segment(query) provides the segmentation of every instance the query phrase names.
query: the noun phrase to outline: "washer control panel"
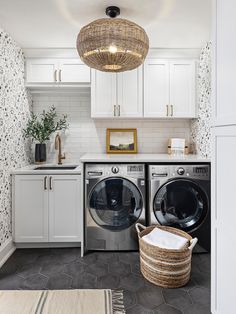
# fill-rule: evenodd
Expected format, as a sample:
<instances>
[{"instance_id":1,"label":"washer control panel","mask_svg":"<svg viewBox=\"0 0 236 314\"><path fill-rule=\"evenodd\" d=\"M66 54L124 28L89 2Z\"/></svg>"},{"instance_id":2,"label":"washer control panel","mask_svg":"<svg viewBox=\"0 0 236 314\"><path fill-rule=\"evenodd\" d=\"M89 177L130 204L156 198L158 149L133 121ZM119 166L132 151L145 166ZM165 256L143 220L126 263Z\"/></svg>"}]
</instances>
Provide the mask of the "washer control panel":
<instances>
[{"instance_id":1,"label":"washer control panel","mask_svg":"<svg viewBox=\"0 0 236 314\"><path fill-rule=\"evenodd\" d=\"M123 176L137 178L141 178L141 179L145 178L145 165L143 164L87 164L86 166L85 173L86 179L103 177L114 176Z\"/></svg>"}]
</instances>

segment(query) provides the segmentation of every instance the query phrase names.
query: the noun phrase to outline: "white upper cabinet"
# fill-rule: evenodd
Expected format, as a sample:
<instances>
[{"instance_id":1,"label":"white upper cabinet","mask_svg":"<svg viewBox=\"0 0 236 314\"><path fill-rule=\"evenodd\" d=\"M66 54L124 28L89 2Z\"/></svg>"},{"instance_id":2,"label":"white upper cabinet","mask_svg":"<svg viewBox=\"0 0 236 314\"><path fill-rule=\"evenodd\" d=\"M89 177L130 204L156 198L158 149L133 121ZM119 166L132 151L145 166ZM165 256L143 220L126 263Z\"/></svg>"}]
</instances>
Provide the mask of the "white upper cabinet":
<instances>
[{"instance_id":1,"label":"white upper cabinet","mask_svg":"<svg viewBox=\"0 0 236 314\"><path fill-rule=\"evenodd\" d=\"M147 59L144 65L144 117L167 117L169 108L169 62L155 59Z\"/></svg>"},{"instance_id":2,"label":"white upper cabinet","mask_svg":"<svg viewBox=\"0 0 236 314\"><path fill-rule=\"evenodd\" d=\"M195 63L192 61L176 61L174 62L170 62L170 103L169 101L170 107L170 115L176 117L196 117L195 84Z\"/></svg>"},{"instance_id":3,"label":"white upper cabinet","mask_svg":"<svg viewBox=\"0 0 236 314\"><path fill-rule=\"evenodd\" d=\"M28 59L26 62L26 75L27 83L52 83L56 82L57 78L57 70L58 64L57 60L53 59Z\"/></svg>"},{"instance_id":4,"label":"white upper cabinet","mask_svg":"<svg viewBox=\"0 0 236 314\"><path fill-rule=\"evenodd\" d=\"M127 71L122 73L117 73L117 98L118 112L119 116L124 117L143 117L143 97L142 99L143 91L142 84L143 80L142 78L143 72L143 68L139 66L139 68L131 71Z\"/></svg>"},{"instance_id":5,"label":"white upper cabinet","mask_svg":"<svg viewBox=\"0 0 236 314\"><path fill-rule=\"evenodd\" d=\"M112 117L115 115L116 103L116 73L111 73L103 72L92 69L91 74L91 117L95 118Z\"/></svg>"},{"instance_id":6,"label":"white upper cabinet","mask_svg":"<svg viewBox=\"0 0 236 314\"><path fill-rule=\"evenodd\" d=\"M101 72L96 70L92 70L91 87L91 114L92 118L124 117L143 117L142 86L142 67L139 68L134 70L121 73L113 73Z\"/></svg>"},{"instance_id":7,"label":"white upper cabinet","mask_svg":"<svg viewBox=\"0 0 236 314\"><path fill-rule=\"evenodd\" d=\"M38 59L34 58L26 59L26 85L35 84L46 84L55 83L60 84L67 83L76 84L90 83L90 68L85 65L79 58L73 59L48 59L44 58Z\"/></svg>"},{"instance_id":8,"label":"white upper cabinet","mask_svg":"<svg viewBox=\"0 0 236 314\"><path fill-rule=\"evenodd\" d=\"M90 68L86 65L79 59L61 59L59 62L59 81L65 83L90 83Z\"/></svg>"},{"instance_id":9,"label":"white upper cabinet","mask_svg":"<svg viewBox=\"0 0 236 314\"><path fill-rule=\"evenodd\" d=\"M184 61L182 60L175 61L161 60L153 58L154 59L147 59L144 64L144 116L149 117L164 118L162 117L179 118L192 118L196 117L195 84L196 77L195 76L195 61L191 60Z\"/></svg>"}]
</instances>

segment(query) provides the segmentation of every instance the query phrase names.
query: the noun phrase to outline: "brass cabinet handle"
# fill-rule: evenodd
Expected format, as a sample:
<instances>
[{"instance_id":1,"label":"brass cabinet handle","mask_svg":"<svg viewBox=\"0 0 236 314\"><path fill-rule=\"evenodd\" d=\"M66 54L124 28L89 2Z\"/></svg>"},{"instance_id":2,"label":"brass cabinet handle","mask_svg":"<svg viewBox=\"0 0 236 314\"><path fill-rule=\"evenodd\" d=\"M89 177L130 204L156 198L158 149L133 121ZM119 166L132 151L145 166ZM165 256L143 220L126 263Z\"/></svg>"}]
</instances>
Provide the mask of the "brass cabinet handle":
<instances>
[{"instance_id":1,"label":"brass cabinet handle","mask_svg":"<svg viewBox=\"0 0 236 314\"><path fill-rule=\"evenodd\" d=\"M52 190L52 177L50 175L49 182L49 189Z\"/></svg>"},{"instance_id":2,"label":"brass cabinet handle","mask_svg":"<svg viewBox=\"0 0 236 314\"><path fill-rule=\"evenodd\" d=\"M57 82L57 70L54 70L54 81Z\"/></svg>"},{"instance_id":3,"label":"brass cabinet handle","mask_svg":"<svg viewBox=\"0 0 236 314\"><path fill-rule=\"evenodd\" d=\"M44 179L44 190L47 190L47 176L45 176Z\"/></svg>"},{"instance_id":4,"label":"brass cabinet handle","mask_svg":"<svg viewBox=\"0 0 236 314\"><path fill-rule=\"evenodd\" d=\"M61 82L61 74L62 70L60 68L59 73L59 82Z\"/></svg>"},{"instance_id":5,"label":"brass cabinet handle","mask_svg":"<svg viewBox=\"0 0 236 314\"><path fill-rule=\"evenodd\" d=\"M166 116L169 116L169 105L166 105Z\"/></svg>"},{"instance_id":6,"label":"brass cabinet handle","mask_svg":"<svg viewBox=\"0 0 236 314\"><path fill-rule=\"evenodd\" d=\"M171 105L171 116L173 116L173 105Z\"/></svg>"}]
</instances>

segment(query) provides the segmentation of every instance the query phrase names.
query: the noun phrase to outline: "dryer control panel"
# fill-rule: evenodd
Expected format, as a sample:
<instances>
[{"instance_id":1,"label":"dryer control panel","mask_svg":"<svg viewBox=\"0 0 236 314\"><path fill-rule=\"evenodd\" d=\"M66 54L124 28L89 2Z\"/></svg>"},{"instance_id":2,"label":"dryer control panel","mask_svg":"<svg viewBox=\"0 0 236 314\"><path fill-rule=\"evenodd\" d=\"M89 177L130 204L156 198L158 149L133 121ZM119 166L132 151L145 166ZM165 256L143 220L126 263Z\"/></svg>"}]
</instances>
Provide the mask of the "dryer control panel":
<instances>
[{"instance_id":1,"label":"dryer control panel","mask_svg":"<svg viewBox=\"0 0 236 314\"><path fill-rule=\"evenodd\" d=\"M185 178L203 180L209 180L210 178L210 166L208 165L202 164L194 165L183 164L179 165L150 165L149 168L149 179L152 180L169 179L177 177L181 177Z\"/></svg>"}]
</instances>

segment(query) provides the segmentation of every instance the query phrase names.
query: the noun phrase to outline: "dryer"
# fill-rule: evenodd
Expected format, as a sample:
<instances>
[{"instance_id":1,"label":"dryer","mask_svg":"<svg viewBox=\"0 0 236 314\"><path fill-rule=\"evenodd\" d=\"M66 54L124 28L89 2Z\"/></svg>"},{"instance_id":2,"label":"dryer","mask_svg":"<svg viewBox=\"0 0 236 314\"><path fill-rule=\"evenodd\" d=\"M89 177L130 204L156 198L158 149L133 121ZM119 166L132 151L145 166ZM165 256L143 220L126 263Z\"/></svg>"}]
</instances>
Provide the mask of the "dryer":
<instances>
[{"instance_id":1,"label":"dryer","mask_svg":"<svg viewBox=\"0 0 236 314\"><path fill-rule=\"evenodd\" d=\"M170 164L166 165L149 165L148 173L149 179L149 196L148 219L148 225L157 224L175 227L187 232L192 236L198 238L198 245L195 250L195 252L210 252L210 230L211 226L210 221L210 164Z\"/></svg>"},{"instance_id":2,"label":"dryer","mask_svg":"<svg viewBox=\"0 0 236 314\"><path fill-rule=\"evenodd\" d=\"M145 204L145 164L86 164L85 169L85 216L85 250L138 250L138 243L137 234L134 226L137 221L146 225Z\"/></svg>"}]
</instances>

